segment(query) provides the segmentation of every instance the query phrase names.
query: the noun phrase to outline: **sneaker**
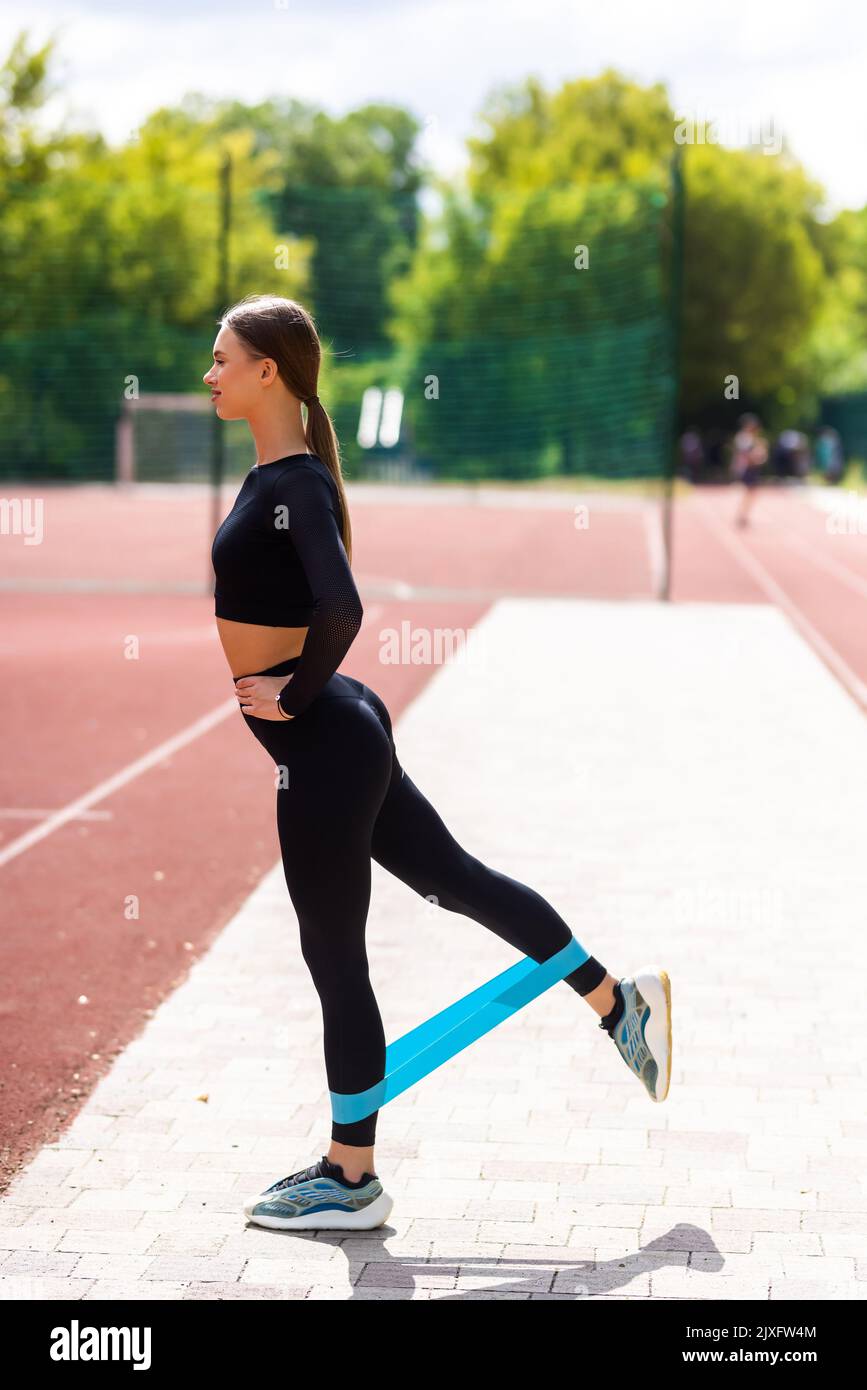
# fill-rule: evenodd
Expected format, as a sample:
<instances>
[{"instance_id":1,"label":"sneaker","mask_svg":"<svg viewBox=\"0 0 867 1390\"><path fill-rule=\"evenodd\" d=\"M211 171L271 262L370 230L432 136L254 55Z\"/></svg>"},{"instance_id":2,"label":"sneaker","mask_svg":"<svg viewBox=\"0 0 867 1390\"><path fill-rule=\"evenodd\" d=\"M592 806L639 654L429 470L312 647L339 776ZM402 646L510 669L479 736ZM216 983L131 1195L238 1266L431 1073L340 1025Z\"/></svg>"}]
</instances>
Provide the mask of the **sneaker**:
<instances>
[{"instance_id":1,"label":"sneaker","mask_svg":"<svg viewBox=\"0 0 867 1390\"><path fill-rule=\"evenodd\" d=\"M370 1229L383 1225L392 1210L393 1200L384 1190L378 1176L367 1172L357 1183L351 1184L344 1178L342 1165L331 1163L324 1154L317 1163L281 1179L244 1203L244 1215L253 1223L273 1229Z\"/></svg>"},{"instance_id":2,"label":"sneaker","mask_svg":"<svg viewBox=\"0 0 867 1390\"><path fill-rule=\"evenodd\" d=\"M638 1076L653 1101L662 1103L666 1098L670 1087L672 1056L671 992L669 975L663 970L648 966L617 982L624 1007L616 1023L607 1027L604 1021L598 1025L610 1033L620 1054L632 1072Z\"/></svg>"}]
</instances>

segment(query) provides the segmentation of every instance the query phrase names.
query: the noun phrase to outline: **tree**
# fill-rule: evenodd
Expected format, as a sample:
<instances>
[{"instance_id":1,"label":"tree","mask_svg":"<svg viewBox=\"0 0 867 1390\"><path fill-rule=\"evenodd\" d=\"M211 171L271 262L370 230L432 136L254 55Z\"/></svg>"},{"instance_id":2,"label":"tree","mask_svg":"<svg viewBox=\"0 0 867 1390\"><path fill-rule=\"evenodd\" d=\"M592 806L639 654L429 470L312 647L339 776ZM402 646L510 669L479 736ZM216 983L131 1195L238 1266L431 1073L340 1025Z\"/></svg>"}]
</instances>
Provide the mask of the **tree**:
<instances>
[{"instance_id":1,"label":"tree","mask_svg":"<svg viewBox=\"0 0 867 1390\"><path fill-rule=\"evenodd\" d=\"M745 401L761 408L772 428L778 420L794 418L811 398L814 384L804 360L803 343L822 308L825 268L817 227L824 192L786 155L768 156L757 150L731 150L710 144L686 149L686 222L683 314L682 396L685 415L693 417L718 405L729 419L745 408ZM726 410L722 384L731 375L737 376L741 395Z\"/></svg>"},{"instance_id":2,"label":"tree","mask_svg":"<svg viewBox=\"0 0 867 1390\"><path fill-rule=\"evenodd\" d=\"M867 230L867 207L859 210L843 210L825 227L824 248L828 271L823 302L812 331L804 345L803 370L825 395L867 391Z\"/></svg>"},{"instance_id":3,"label":"tree","mask_svg":"<svg viewBox=\"0 0 867 1390\"><path fill-rule=\"evenodd\" d=\"M40 140L30 133L29 116L44 101L50 45L29 57L20 38L3 70L5 103L0 111L0 157L8 166L0 212L0 289L5 307L0 385L3 468L59 475L113 474L114 426L129 377L135 378L141 391L201 390L217 326L216 259L220 212L219 167L225 150L233 154L233 213L230 243L233 300L253 290L301 296L308 286L309 245L293 246L288 271L277 264L280 242L292 239L275 231L260 200L262 191L276 186L277 155L253 150L254 133L243 129L217 134L213 126L172 110L156 111L129 142L113 150L98 134L62 132Z\"/></svg>"},{"instance_id":4,"label":"tree","mask_svg":"<svg viewBox=\"0 0 867 1390\"><path fill-rule=\"evenodd\" d=\"M384 104L370 104L337 118L296 100L270 100L253 107L231 102L214 108L212 117L216 130L249 129L255 131L254 151L274 155L281 174L267 196L274 224L311 243L310 307L339 352L349 348L355 358L381 354L389 342L384 324L388 311L388 286L392 278L407 268L417 239L419 216L418 196L424 173L413 157L420 123L404 109Z\"/></svg>"},{"instance_id":5,"label":"tree","mask_svg":"<svg viewBox=\"0 0 867 1390\"><path fill-rule=\"evenodd\" d=\"M483 409L505 426L490 428L491 453L502 454L502 433L520 449L543 440L547 422L562 440L561 465L569 468L587 438L599 440L600 410L608 399L611 424L604 432L611 446L637 423L639 436L660 406L667 354L663 337L653 326L664 311L670 242L639 188L668 192L677 121L661 84L642 88L609 69L596 78L573 81L549 95L535 78L494 91L480 114L486 132L471 139L465 189L455 189L436 237L425 235L409 276L395 291L395 333L407 360L422 370L450 336L459 366L462 429L450 427L447 440L471 438L484 455ZM749 402L774 419L812 408L816 384L804 348L824 308L831 239L821 216L823 192L785 148L778 155L692 144L684 150L685 182L684 287L680 369L684 414L725 420ZM590 254L597 273L576 281L561 251L571 232L570 245L593 238ZM483 345L518 340L526 334L528 351L508 369L503 352ZM531 350L534 325L544 325L552 351ZM724 387L731 376L739 378L741 403L726 401ZM564 403L577 402L582 423L572 429ZM446 416L419 409L421 430ZM475 338L460 345L461 324L472 324ZM624 392L614 399L618 352ZM595 383L588 402L579 394L582 380ZM551 396L541 399L539 381L550 383ZM656 390L647 365L653 359L658 380ZM607 205L598 200L606 187L613 191ZM633 224L624 210L632 196Z\"/></svg>"}]
</instances>

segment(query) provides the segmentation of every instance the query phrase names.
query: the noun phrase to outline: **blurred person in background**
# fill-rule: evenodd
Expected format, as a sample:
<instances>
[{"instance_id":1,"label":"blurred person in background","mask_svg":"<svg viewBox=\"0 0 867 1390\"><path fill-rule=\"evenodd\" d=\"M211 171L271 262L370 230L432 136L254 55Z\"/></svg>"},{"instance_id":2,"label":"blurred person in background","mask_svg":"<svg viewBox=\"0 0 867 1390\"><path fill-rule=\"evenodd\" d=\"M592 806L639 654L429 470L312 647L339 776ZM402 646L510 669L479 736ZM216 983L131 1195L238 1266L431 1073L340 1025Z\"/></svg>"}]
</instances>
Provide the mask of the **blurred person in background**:
<instances>
[{"instance_id":1,"label":"blurred person in background","mask_svg":"<svg viewBox=\"0 0 867 1390\"><path fill-rule=\"evenodd\" d=\"M682 435L680 441L680 470L681 476L694 483L701 479L704 463L704 449L700 434L693 428L689 428Z\"/></svg>"},{"instance_id":2,"label":"blurred person in background","mask_svg":"<svg viewBox=\"0 0 867 1390\"><path fill-rule=\"evenodd\" d=\"M761 432L761 422L756 414L746 413L739 418L738 430L733 439L730 474L733 479L743 484L741 503L735 518L735 525L739 527L747 526L755 492L761 481L761 470L768 457L768 446Z\"/></svg>"},{"instance_id":3,"label":"blurred person in background","mask_svg":"<svg viewBox=\"0 0 867 1390\"><path fill-rule=\"evenodd\" d=\"M841 481L844 471L844 457L842 443L839 432L831 426L824 426L819 431L815 441L814 450L815 466L829 484L836 484Z\"/></svg>"},{"instance_id":4,"label":"blurred person in background","mask_svg":"<svg viewBox=\"0 0 867 1390\"><path fill-rule=\"evenodd\" d=\"M780 479L803 478L809 470L809 452L805 435L793 428L787 428L781 432L774 447L771 459L772 472Z\"/></svg>"}]
</instances>

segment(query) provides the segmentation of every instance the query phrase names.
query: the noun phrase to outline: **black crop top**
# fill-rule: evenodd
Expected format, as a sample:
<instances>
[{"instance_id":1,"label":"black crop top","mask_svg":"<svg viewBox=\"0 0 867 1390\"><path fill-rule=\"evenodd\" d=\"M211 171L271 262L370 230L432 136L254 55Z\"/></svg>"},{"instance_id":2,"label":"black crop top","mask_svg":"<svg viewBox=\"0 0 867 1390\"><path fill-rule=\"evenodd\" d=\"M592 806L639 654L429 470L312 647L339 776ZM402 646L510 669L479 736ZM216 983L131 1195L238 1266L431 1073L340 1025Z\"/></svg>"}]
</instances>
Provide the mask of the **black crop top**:
<instances>
[{"instance_id":1,"label":"black crop top","mask_svg":"<svg viewBox=\"0 0 867 1390\"><path fill-rule=\"evenodd\" d=\"M214 535L211 557L215 573L215 616L237 621L270 626L308 626L301 657L281 695L280 706L293 716L304 711L340 664L360 628L363 610L339 529L340 497L330 472L316 455L300 454L249 469L231 510Z\"/></svg>"}]
</instances>

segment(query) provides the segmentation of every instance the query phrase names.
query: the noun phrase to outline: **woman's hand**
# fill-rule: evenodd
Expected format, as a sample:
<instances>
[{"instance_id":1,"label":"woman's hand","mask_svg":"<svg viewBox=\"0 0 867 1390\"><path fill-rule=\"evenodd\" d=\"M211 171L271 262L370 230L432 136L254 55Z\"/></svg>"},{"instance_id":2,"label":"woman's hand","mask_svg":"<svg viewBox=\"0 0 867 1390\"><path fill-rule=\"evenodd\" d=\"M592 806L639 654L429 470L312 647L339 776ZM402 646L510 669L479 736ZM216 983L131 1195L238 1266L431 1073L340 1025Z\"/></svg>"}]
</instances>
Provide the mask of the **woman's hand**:
<instances>
[{"instance_id":1,"label":"woman's hand","mask_svg":"<svg viewBox=\"0 0 867 1390\"><path fill-rule=\"evenodd\" d=\"M253 717L286 722L295 717L282 714L276 704L276 696L288 683L286 676L247 676L234 680L241 711Z\"/></svg>"}]
</instances>

